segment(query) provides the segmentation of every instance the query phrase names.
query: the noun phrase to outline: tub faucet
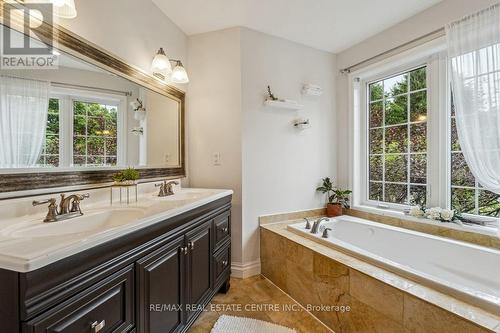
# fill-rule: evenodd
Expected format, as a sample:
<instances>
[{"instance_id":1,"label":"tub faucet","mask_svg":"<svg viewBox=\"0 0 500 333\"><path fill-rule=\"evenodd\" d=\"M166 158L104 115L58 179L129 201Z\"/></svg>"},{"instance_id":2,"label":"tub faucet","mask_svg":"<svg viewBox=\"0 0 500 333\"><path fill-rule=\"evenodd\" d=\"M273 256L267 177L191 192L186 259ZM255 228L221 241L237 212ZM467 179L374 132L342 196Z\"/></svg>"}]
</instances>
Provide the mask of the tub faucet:
<instances>
[{"instance_id":1,"label":"tub faucet","mask_svg":"<svg viewBox=\"0 0 500 333\"><path fill-rule=\"evenodd\" d=\"M329 228L325 228L322 235L322 238L328 238L328 231L330 231L333 229Z\"/></svg>"},{"instance_id":2,"label":"tub faucet","mask_svg":"<svg viewBox=\"0 0 500 333\"><path fill-rule=\"evenodd\" d=\"M305 230L306 229L311 229L311 225L309 219L307 218L303 218L306 222Z\"/></svg>"},{"instance_id":3,"label":"tub faucet","mask_svg":"<svg viewBox=\"0 0 500 333\"><path fill-rule=\"evenodd\" d=\"M321 222L324 221L328 221L330 220L326 217L322 217L314 222L312 227L310 233L314 234L318 233L319 227Z\"/></svg>"}]
</instances>

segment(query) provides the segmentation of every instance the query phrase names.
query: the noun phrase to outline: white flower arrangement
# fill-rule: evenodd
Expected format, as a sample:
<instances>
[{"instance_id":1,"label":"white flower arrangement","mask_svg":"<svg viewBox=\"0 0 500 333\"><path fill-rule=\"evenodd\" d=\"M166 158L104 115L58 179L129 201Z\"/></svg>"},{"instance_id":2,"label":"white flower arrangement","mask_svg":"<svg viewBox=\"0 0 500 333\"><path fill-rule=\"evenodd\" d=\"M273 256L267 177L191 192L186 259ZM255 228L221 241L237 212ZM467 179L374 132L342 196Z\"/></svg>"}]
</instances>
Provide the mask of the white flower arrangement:
<instances>
[{"instance_id":1,"label":"white flower arrangement","mask_svg":"<svg viewBox=\"0 0 500 333\"><path fill-rule=\"evenodd\" d=\"M410 209L409 214L411 216L418 217L422 217L426 214L425 213L420 207L421 206L412 206Z\"/></svg>"},{"instance_id":2,"label":"white flower arrangement","mask_svg":"<svg viewBox=\"0 0 500 333\"><path fill-rule=\"evenodd\" d=\"M455 216L455 212L454 210L446 209L442 209L441 212L441 219L448 222L454 221L453 220Z\"/></svg>"},{"instance_id":3,"label":"white flower arrangement","mask_svg":"<svg viewBox=\"0 0 500 333\"><path fill-rule=\"evenodd\" d=\"M411 216L421 218L425 218L443 222L450 222L454 221L454 220L457 215L454 210L437 207L428 208L424 210L419 206L412 206L408 213Z\"/></svg>"},{"instance_id":4,"label":"white flower arrangement","mask_svg":"<svg viewBox=\"0 0 500 333\"><path fill-rule=\"evenodd\" d=\"M441 219L441 215L442 209L439 207L434 207L425 210L426 216L428 219L439 220Z\"/></svg>"}]
</instances>

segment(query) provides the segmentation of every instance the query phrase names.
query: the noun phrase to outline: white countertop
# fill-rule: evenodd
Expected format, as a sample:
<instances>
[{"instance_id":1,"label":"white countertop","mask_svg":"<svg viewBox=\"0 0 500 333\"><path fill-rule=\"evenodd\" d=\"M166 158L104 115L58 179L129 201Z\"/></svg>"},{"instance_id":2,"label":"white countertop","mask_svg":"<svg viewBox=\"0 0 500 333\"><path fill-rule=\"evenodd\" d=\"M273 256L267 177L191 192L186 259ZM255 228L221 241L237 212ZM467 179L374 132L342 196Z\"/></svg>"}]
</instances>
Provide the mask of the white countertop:
<instances>
[{"instance_id":1,"label":"white countertop","mask_svg":"<svg viewBox=\"0 0 500 333\"><path fill-rule=\"evenodd\" d=\"M233 190L195 189L182 189L172 196L160 198L153 193L144 194L140 196L138 202L125 205L96 204L87 206L82 202L82 210L85 215L76 218L50 223L42 223L45 214L39 214L17 217L0 221L0 268L20 272L29 272L40 268L67 257L167 219L232 194ZM121 222L128 219L126 223Z\"/></svg>"}]
</instances>

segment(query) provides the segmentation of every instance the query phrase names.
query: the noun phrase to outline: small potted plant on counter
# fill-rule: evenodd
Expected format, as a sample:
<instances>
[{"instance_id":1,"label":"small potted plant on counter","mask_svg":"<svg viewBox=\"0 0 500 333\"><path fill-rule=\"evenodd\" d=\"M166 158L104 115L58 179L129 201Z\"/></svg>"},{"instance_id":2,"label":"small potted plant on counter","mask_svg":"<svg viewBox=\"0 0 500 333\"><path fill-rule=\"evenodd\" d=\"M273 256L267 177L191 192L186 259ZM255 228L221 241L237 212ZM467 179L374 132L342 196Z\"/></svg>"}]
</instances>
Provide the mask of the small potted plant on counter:
<instances>
[{"instance_id":1,"label":"small potted plant on counter","mask_svg":"<svg viewBox=\"0 0 500 333\"><path fill-rule=\"evenodd\" d=\"M113 179L115 183L115 185L132 185L136 183L136 182L139 178L139 173L136 169L132 168L128 168L123 170L122 170L113 175Z\"/></svg>"},{"instance_id":2,"label":"small potted plant on counter","mask_svg":"<svg viewBox=\"0 0 500 333\"><path fill-rule=\"evenodd\" d=\"M329 177L327 177L322 180L323 181L322 186L317 187L316 191L322 192L327 195L327 216L330 217L340 216L343 212L343 208L349 208L349 198L352 191L350 190L345 190L334 187Z\"/></svg>"}]
</instances>

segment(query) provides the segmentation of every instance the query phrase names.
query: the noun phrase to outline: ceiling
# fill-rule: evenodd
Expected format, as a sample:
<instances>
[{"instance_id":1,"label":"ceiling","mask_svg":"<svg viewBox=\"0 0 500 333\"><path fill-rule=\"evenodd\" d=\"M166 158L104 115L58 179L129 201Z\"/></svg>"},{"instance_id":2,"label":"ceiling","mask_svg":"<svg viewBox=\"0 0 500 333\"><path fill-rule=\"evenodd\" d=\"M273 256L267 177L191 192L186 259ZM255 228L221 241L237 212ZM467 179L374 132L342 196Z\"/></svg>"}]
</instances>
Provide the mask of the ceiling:
<instances>
[{"instance_id":1,"label":"ceiling","mask_svg":"<svg viewBox=\"0 0 500 333\"><path fill-rule=\"evenodd\" d=\"M207 0L152 0L156 5L176 24L188 35L213 31L236 26L242 26L283 38L326 51L337 53L350 47L440 2L442 0Z\"/></svg>"}]
</instances>

